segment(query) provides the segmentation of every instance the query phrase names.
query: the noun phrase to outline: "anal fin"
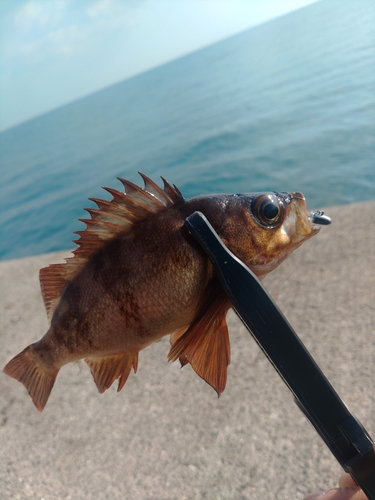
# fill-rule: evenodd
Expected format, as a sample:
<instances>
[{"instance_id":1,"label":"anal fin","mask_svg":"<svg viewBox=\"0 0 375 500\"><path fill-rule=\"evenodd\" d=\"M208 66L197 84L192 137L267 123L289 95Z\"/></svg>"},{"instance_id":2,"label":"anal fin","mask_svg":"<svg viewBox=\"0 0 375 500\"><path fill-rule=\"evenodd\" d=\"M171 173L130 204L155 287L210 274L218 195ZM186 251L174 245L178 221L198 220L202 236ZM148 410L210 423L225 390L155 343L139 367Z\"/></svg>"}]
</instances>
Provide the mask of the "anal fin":
<instances>
[{"instance_id":1,"label":"anal fin","mask_svg":"<svg viewBox=\"0 0 375 500\"><path fill-rule=\"evenodd\" d=\"M168 361L174 361L179 358L182 366L189 362L196 373L215 389L219 396L225 390L227 375L227 367L230 362L230 346L227 326L226 321L226 314L230 307L230 303L223 293L214 289L194 320L190 326L183 334L181 330L171 336L171 340L172 346L168 355Z\"/></svg>"},{"instance_id":2,"label":"anal fin","mask_svg":"<svg viewBox=\"0 0 375 500\"><path fill-rule=\"evenodd\" d=\"M85 358L85 361L89 366L96 385L100 394L102 393L111 386L116 379L119 379L118 387L117 391L119 392L123 387L129 375L132 367L136 374L138 363L138 352L128 352L124 353L99 357L93 357Z\"/></svg>"}]
</instances>

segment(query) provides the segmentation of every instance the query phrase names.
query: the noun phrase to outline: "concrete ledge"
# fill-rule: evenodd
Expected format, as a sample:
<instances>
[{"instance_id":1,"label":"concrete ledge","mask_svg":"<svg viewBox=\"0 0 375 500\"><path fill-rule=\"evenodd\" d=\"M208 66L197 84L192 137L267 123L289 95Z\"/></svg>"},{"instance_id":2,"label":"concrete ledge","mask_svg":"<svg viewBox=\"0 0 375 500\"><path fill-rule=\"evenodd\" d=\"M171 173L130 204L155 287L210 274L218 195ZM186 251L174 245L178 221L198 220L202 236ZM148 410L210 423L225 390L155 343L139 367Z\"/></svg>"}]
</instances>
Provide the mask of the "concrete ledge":
<instances>
[{"instance_id":1,"label":"concrete ledge","mask_svg":"<svg viewBox=\"0 0 375 500\"><path fill-rule=\"evenodd\" d=\"M38 414L23 386L0 373L0 479L2 499L86 500L147 499L216 499L287 500L302 499L307 493L335 486L340 471L337 463L316 433L294 403L291 395L256 344L233 313L229 318L232 355L227 388L220 398L187 366L180 370L179 364L167 364L168 339L153 345L140 354L138 374L130 376L125 388L117 394L114 388L99 396L86 365L68 365L61 370L45 411ZM375 201L326 209L334 222L300 249L267 279L266 284L278 304L337 391L371 434L375 437ZM29 343L39 339L46 331L47 323L38 283L38 269L65 256L64 252L0 263L0 367Z\"/></svg>"}]
</instances>

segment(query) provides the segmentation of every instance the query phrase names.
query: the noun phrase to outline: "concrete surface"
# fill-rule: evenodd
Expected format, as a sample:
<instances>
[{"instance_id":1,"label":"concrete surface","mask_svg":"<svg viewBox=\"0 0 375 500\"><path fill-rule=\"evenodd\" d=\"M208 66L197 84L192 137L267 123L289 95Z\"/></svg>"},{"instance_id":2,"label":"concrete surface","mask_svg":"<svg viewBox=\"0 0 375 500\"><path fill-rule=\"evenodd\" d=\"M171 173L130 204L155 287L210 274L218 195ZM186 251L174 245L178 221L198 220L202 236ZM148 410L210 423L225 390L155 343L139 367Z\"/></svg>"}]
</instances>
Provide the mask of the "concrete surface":
<instances>
[{"instance_id":1,"label":"concrete surface","mask_svg":"<svg viewBox=\"0 0 375 500\"><path fill-rule=\"evenodd\" d=\"M45 411L39 415L21 384L0 372L0 499L96 499L180 499L276 499L285 500L302 499L307 493L335 486L340 472L339 466L314 430L296 406L290 393L247 331L233 313L229 317L232 357L226 390L220 398L187 366L180 370L178 363L167 364L168 338L140 353L138 374L131 375L124 389L118 395L114 388L99 396L86 364L68 365L61 370ZM337 391L371 434L375 436L375 233L374 227L375 201L326 209L334 223L308 242L266 280L265 284ZM38 284L38 269L68 254L64 252L0 263L0 364L2 368L9 359L30 343L39 339L46 332L47 322Z\"/></svg>"}]
</instances>

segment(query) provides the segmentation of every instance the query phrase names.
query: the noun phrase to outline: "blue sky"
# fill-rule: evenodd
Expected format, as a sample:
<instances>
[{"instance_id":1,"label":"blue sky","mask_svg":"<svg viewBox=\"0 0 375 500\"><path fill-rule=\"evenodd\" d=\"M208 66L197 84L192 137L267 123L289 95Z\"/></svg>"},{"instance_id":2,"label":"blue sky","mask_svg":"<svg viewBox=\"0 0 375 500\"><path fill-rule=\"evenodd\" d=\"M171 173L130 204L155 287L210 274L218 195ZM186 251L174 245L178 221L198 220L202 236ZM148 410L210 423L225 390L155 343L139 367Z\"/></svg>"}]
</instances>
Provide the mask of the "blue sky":
<instances>
[{"instance_id":1,"label":"blue sky","mask_svg":"<svg viewBox=\"0 0 375 500\"><path fill-rule=\"evenodd\" d=\"M75 0L2 0L0 4L0 131L122 80L284 14L313 3L313 0Z\"/></svg>"}]
</instances>

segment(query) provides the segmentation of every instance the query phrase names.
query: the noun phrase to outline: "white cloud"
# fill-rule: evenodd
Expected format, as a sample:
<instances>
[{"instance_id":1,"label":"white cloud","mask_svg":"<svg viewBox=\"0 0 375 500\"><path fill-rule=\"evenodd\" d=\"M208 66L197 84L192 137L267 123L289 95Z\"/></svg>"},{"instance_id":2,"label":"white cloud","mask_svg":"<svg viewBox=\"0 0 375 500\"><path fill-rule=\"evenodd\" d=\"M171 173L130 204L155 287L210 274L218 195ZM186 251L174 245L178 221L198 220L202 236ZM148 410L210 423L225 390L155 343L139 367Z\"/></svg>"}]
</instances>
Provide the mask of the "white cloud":
<instances>
[{"instance_id":1,"label":"white cloud","mask_svg":"<svg viewBox=\"0 0 375 500\"><path fill-rule=\"evenodd\" d=\"M6 44L3 50L5 58L18 59L18 65L30 66L36 63L46 60L51 57L62 56L68 56L73 52L79 50L84 40L84 33L80 31L77 25L69 14L69 1L55 0L50 2L34 1L27 2L14 14L13 25L13 31L8 35Z\"/></svg>"},{"instance_id":2,"label":"white cloud","mask_svg":"<svg viewBox=\"0 0 375 500\"><path fill-rule=\"evenodd\" d=\"M115 30L125 30L134 25L142 16L142 5L145 1L138 1L100 0L95 3L85 2L76 3L72 0L29 0L14 12L11 29L7 30L2 48L3 58L21 58L26 66L41 61L53 56L70 57L75 53L80 54L96 46L100 39L106 40L111 38Z\"/></svg>"},{"instance_id":3,"label":"white cloud","mask_svg":"<svg viewBox=\"0 0 375 500\"><path fill-rule=\"evenodd\" d=\"M306 4L313 0L238 0L0 0L0 105L2 112L0 128L26 119L146 70L236 33L280 14Z\"/></svg>"},{"instance_id":4,"label":"white cloud","mask_svg":"<svg viewBox=\"0 0 375 500\"><path fill-rule=\"evenodd\" d=\"M48 52L53 52L58 55L69 56L81 50L82 51L85 45L85 35L77 25L71 24L71 25L49 32L44 38L42 42L45 47L44 53L46 56Z\"/></svg>"},{"instance_id":5,"label":"white cloud","mask_svg":"<svg viewBox=\"0 0 375 500\"><path fill-rule=\"evenodd\" d=\"M141 8L144 3L155 3L155 0L98 0L97 2L90 5L86 8L87 13L90 18L105 17L116 15L120 15L123 21L131 20L133 15Z\"/></svg>"},{"instance_id":6,"label":"white cloud","mask_svg":"<svg viewBox=\"0 0 375 500\"><path fill-rule=\"evenodd\" d=\"M99 16L107 16L112 14L113 10L113 1L109 0L99 0L99 1L92 5L87 8L87 12L89 17L92 18L96 18Z\"/></svg>"},{"instance_id":7,"label":"white cloud","mask_svg":"<svg viewBox=\"0 0 375 500\"><path fill-rule=\"evenodd\" d=\"M145 14L144 5L155 3L155 0L129 0L125 1L117 0L100 0L86 8L86 14L92 30L102 36L107 34L107 30L118 29L126 29L141 21Z\"/></svg>"},{"instance_id":8,"label":"white cloud","mask_svg":"<svg viewBox=\"0 0 375 500\"><path fill-rule=\"evenodd\" d=\"M43 28L47 26L56 25L61 19L67 7L69 2L65 0L52 0L49 2L43 2L34 0L30 0L23 5L14 13L14 24L15 28L25 32L26 31L36 28Z\"/></svg>"}]
</instances>

